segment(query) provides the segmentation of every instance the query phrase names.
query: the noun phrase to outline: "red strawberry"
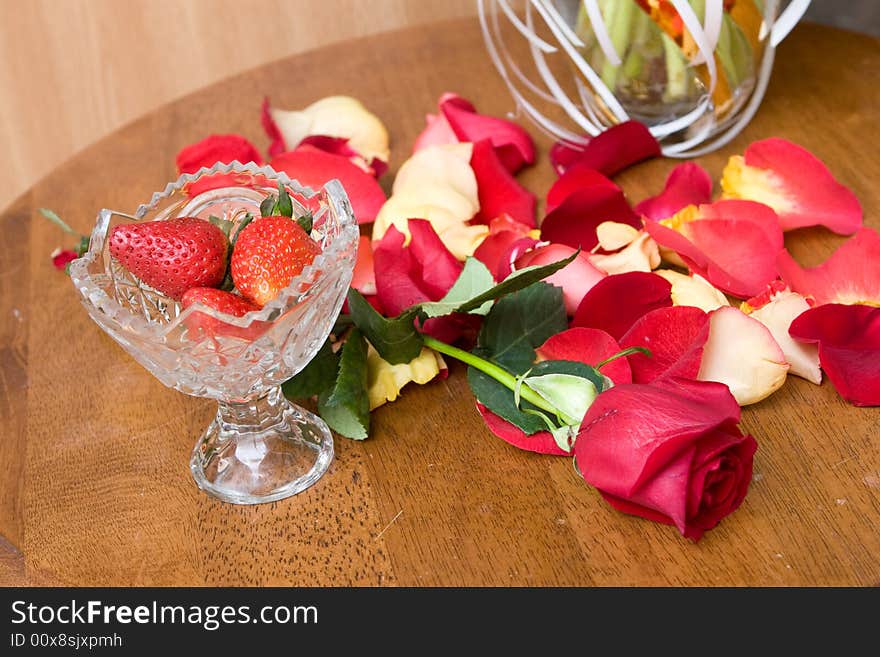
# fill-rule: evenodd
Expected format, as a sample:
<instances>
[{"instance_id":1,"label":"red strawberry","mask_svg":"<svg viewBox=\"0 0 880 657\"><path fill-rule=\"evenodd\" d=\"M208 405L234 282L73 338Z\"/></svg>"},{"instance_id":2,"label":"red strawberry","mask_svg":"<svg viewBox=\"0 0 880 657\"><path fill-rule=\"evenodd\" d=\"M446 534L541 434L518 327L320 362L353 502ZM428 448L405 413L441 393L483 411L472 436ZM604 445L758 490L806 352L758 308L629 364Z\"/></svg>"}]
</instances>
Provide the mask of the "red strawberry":
<instances>
[{"instance_id":1,"label":"red strawberry","mask_svg":"<svg viewBox=\"0 0 880 657\"><path fill-rule=\"evenodd\" d=\"M303 229L296 221L285 216L268 216L256 219L239 233L230 262L230 272L235 286L244 297L261 306L271 300L321 252L321 248Z\"/></svg>"},{"instance_id":2,"label":"red strawberry","mask_svg":"<svg viewBox=\"0 0 880 657\"><path fill-rule=\"evenodd\" d=\"M224 279L227 263L228 239L221 229L205 220L192 217L182 217L169 220L117 225L110 232L110 254L143 282L175 300L179 300L188 289L195 287L210 287L219 285Z\"/></svg>"},{"instance_id":3,"label":"red strawberry","mask_svg":"<svg viewBox=\"0 0 880 657\"><path fill-rule=\"evenodd\" d=\"M181 299L183 308L188 308L196 303L200 303L211 308L236 317L240 317L252 311L259 310L258 306L236 294L211 287L195 287L186 291ZM243 328L228 325L219 320L196 312L185 321L190 333L203 332L211 336L218 335L230 335L250 339L252 335L254 326Z\"/></svg>"}]
</instances>

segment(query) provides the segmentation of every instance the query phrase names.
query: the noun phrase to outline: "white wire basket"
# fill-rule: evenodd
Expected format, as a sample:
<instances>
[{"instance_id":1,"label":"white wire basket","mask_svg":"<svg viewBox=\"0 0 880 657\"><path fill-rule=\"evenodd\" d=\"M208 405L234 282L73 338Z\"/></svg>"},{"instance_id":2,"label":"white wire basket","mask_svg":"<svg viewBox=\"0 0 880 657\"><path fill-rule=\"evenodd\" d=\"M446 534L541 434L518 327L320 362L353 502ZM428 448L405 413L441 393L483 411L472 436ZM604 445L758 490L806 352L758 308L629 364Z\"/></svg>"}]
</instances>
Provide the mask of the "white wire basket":
<instances>
[{"instance_id":1,"label":"white wire basket","mask_svg":"<svg viewBox=\"0 0 880 657\"><path fill-rule=\"evenodd\" d=\"M761 103L771 75L776 48L798 22L810 4L810 0L696 0L490 0L477 0L479 16L489 56L509 89L519 111L550 137L577 147L613 125L632 119L643 122L660 143L664 156L691 157L713 151L733 139L750 121Z\"/></svg>"}]
</instances>

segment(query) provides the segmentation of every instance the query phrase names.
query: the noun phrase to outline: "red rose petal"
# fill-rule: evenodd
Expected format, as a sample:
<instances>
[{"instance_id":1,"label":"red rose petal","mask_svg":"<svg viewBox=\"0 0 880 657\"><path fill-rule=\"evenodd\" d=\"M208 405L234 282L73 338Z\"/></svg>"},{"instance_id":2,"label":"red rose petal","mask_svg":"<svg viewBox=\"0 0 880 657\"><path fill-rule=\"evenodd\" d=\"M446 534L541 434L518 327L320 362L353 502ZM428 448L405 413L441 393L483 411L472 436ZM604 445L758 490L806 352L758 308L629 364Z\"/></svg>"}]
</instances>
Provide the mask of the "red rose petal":
<instances>
[{"instance_id":1,"label":"red rose petal","mask_svg":"<svg viewBox=\"0 0 880 657\"><path fill-rule=\"evenodd\" d=\"M880 308L861 305L827 304L806 311L796 318L790 326L789 333L797 340L818 344L820 364L840 395L855 406L880 406Z\"/></svg>"},{"instance_id":2,"label":"red rose petal","mask_svg":"<svg viewBox=\"0 0 880 657\"><path fill-rule=\"evenodd\" d=\"M53 266L59 270L64 270L68 264L79 257L75 251L71 250L56 250L51 256Z\"/></svg>"},{"instance_id":3,"label":"red rose petal","mask_svg":"<svg viewBox=\"0 0 880 657\"><path fill-rule=\"evenodd\" d=\"M269 98L265 96L261 108L261 123L263 128L270 140L270 144L268 148L268 153L269 157L274 157L291 149L286 144L283 136L278 126L271 115Z\"/></svg>"},{"instance_id":4,"label":"red rose petal","mask_svg":"<svg viewBox=\"0 0 880 657\"><path fill-rule=\"evenodd\" d=\"M565 307L569 316L574 314L585 295L594 286L606 277L605 273L594 266L586 253L580 251L572 262L550 276L544 279L545 282L562 288ZM549 244L524 253L515 262L516 269L520 269L530 266L542 266L557 262L573 255L577 251L569 246L558 244Z\"/></svg>"},{"instance_id":5,"label":"red rose petal","mask_svg":"<svg viewBox=\"0 0 880 657\"><path fill-rule=\"evenodd\" d=\"M863 227L839 248L821 265L811 268L802 268L787 251L782 251L777 258L778 270L783 279L796 292L813 297L818 304L835 303L869 303L880 304L880 234L868 227Z\"/></svg>"},{"instance_id":6,"label":"red rose petal","mask_svg":"<svg viewBox=\"0 0 880 657\"><path fill-rule=\"evenodd\" d=\"M499 259L496 280L502 280L508 276L513 272L513 267L517 260L526 253L533 249L539 243L536 239L529 237L523 237L511 243L507 249Z\"/></svg>"},{"instance_id":7,"label":"red rose petal","mask_svg":"<svg viewBox=\"0 0 880 657\"><path fill-rule=\"evenodd\" d=\"M495 414L477 401L477 409L491 432L503 440L520 449L546 455L569 456L568 452L563 451L549 432L544 431L531 435L527 435L519 428Z\"/></svg>"},{"instance_id":8,"label":"red rose petal","mask_svg":"<svg viewBox=\"0 0 880 657\"><path fill-rule=\"evenodd\" d=\"M195 173L202 168L209 168L218 163L228 164L235 161L245 164L252 162L258 165L264 164L262 158L256 148L244 137L234 134L212 135L200 141L183 148L176 157L176 163L179 174ZM218 174L211 176L203 177L198 181L187 186L187 194L193 196L212 189L235 186L246 186L266 183L261 177L255 178L249 174Z\"/></svg>"},{"instance_id":9,"label":"red rose petal","mask_svg":"<svg viewBox=\"0 0 880 657\"><path fill-rule=\"evenodd\" d=\"M781 183L781 192L792 206L787 209L777 209L783 230L816 225L822 225L839 234L853 234L862 224L862 210L859 202L853 192L838 182L823 162L801 146L780 138L772 138L752 143L744 152L744 159L747 166L771 171Z\"/></svg>"},{"instance_id":10,"label":"red rose petal","mask_svg":"<svg viewBox=\"0 0 880 657\"><path fill-rule=\"evenodd\" d=\"M712 181L707 171L697 163L687 162L676 166L666 179L664 190L658 195L644 200L635 206L635 212L652 220L660 220L672 217L675 213L689 205L698 205L710 203L712 195Z\"/></svg>"},{"instance_id":11,"label":"red rose petal","mask_svg":"<svg viewBox=\"0 0 880 657\"><path fill-rule=\"evenodd\" d=\"M373 253L371 241L368 236L360 236L358 246L357 257L352 276L351 287L356 289L366 297L377 293Z\"/></svg>"},{"instance_id":12,"label":"red rose petal","mask_svg":"<svg viewBox=\"0 0 880 657\"><path fill-rule=\"evenodd\" d=\"M586 294L578 307L571 324L572 327L584 326L602 329L618 341L639 318L654 309L672 306L670 283L658 275L644 272L628 272L623 274L609 276L600 281Z\"/></svg>"},{"instance_id":13,"label":"red rose petal","mask_svg":"<svg viewBox=\"0 0 880 657\"><path fill-rule=\"evenodd\" d=\"M599 243L596 231L599 224L608 221L623 223L641 229L641 220L633 211L621 190L601 184L596 185L568 194L562 202L546 215L541 224L541 236L543 240L567 245L589 251Z\"/></svg>"},{"instance_id":14,"label":"red rose petal","mask_svg":"<svg viewBox=\"0 0 880 657\"><path fill-rule=\"evenodd\" d=\"M374 157L368 163L364 157L350 146L348 138L334 137L323 135L310 135L301 140L297 148L308 145L328 153L344 157L373 177L380 178L388 169L387 163L380 159Z\"/></svg>"},{"instance_id":15,"label":"red rose petal","mask_svg":"<svg viewBox=\"0 0 880 657\"><path fill-rule=\"evenodd\" d=\"M674 306L652 310L637 320L620 340L621 348L646 347L652 352L650 357L642 354L628 356L634 383L649 383L661 377L667 376L695 379L699 373L703 350L709 335L709 315L698 308L687 306Z\"/></svg>"},{"instance_id":16,"label":"red rose petal","mask_svg":"<svg viewBox=\"0 0 880 657\"><path fill-rule=\"evenodd\" d=\"M620 191L619 187L609 179L594 169L578 165L568 169L551 187L547 195L546 213L550 213L565 201L567 197L573 193L597 186L616 191Z\"/></svg>"},{"instance_id":17,"label":"red rose petal","mask_svg":"<svg viewBox=\"0 0 880 657\"><path fill-rule=\"evenodd\" d=\"M516 181L497 156L496 151L488 139L474 143L470 163L477 181L480 210L473 220L478 223L486 223L506 213L515 220L530 227L535 227L535 196Z\"/></svg>"},{"instance_id":18,"label":"red rose petal","mask_svg":"<svg viewBox=\"0 0 880 657\"><path fill-rule=\"evenodd\" d=\"M309 145L302 145L295 150L278 155L271 161L270 166L277 171L283 171L301 184L317 190L332 179L338 179L347 194L356 218L360 224L372 222L386 200L385 194L375 179L344 157L328 153Z\"/></svg>"},{"instance_id":19,"label":"red rose petal","mask_svg":"<svg viewBox=\"0 0 880 657\"><path fill-rule=\"evenodd\" d=\"M560 175L568 168L576 164L597 170L607 176L611 176L636 163L649 158L660 156L661 152L658 142L650 133L646 126L636 121L627 121L611 127L592 139L581 149L563 144L558 144L551 155L554 166ZM565 151L576 151L577 155Z\"/></svg>"},{"instance_id":20,"label":"red rose petal","mask_svg":"<svg viewBox=\"0 0 880 657\"><path fill-rule=\"evenodd\" d=\"M441 112L445 117L450 127L460 141L477 143L486 139L490 140L499 160L507 171L514 173L525 165L533 163L535 158L534 144L529 134L521 126L508 120L484 115L476 113L472 104L457 96L446 93L441 99L439 106Z\"/></svg>"},{"instance_id":21,"label":"red rose petal","mask_svg":"<svg viewBox=\"0 0 880 657\"><path fill-rule=\"evenodd\" d=\"M500 281L510 273L510 257L512 246L527 235L531 229L526 225L516 221L507 215L502 215L489 222L489 234L480 244L474 252L474 257L483 262L492 274L496 281Z\"/></svg>"},{"instance_id":22,"label":"red rose petal","mask_svg":"<svg viewBox=\"0 0 880 657\"><path fill-rule=\"evenodd\" d=\"M446 294L455 282L464 267L446 247L434 230L429 221L420 219L410 219L407 224L411 237L409 251L418 267L419 284L431 300L438 300Z\"/></svg>"},{"instance_id":23,"label":"red rose petal","mask_svg":"<svg viewBox=\"0 0 880 657\"><path fill-rule=\"evenodd\" d=\"M599 363L620 352L621 348L614 338L602 330L583 327L572 328L550 337L545 343L535 350L541 360L564 360L581 362L595 367ZM622 357L609 362L600 369L601 373L607 376L617 385L632 382L632 374L629 362Z\"/></svg>"}]
</instances>

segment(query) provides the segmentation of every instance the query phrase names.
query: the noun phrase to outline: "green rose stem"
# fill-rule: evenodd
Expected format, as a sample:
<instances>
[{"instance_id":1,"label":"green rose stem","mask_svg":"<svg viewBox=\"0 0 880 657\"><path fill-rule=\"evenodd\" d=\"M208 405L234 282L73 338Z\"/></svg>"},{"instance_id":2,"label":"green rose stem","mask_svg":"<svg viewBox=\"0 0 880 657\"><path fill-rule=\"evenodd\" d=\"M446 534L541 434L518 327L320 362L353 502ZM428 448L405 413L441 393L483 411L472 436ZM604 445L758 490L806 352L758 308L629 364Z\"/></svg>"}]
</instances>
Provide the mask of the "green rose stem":
<instances>
[{"instance_id":1,"label":"green rose stem","mask_svg":"<svg viewBox=\"0 0 880 657\"><path fill-rule=\"evenodd\" d=\"M468 352L445 343L423 334L422 338L426 346L438 352L461 361L485 373L512 391L516 390L518 382L516 377L497 365ZM529 402L538 408L554 415L558 415L559 411L552 405L525 384L521 384L519 389L521 398Z\"/></svg>"}]
</instances>

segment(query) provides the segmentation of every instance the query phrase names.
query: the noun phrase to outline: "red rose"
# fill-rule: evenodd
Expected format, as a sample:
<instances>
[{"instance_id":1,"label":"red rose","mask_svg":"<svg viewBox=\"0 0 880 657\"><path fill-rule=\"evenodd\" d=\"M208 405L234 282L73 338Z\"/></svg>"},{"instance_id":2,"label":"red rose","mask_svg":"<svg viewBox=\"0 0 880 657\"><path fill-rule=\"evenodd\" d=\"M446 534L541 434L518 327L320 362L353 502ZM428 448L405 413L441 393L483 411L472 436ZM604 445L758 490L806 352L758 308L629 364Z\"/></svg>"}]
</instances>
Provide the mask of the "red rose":
<instances>
[{"instance_id":1,"label":"red rose","mask_svg":"<svg viewBox=\"0 0 880 657\"><path fill-rule=\"evenodd\" d=\"M577 466L587 482L596 487L607 501L618 510L663 523L675 525L684 536L696 541L723 518L738 508L746 495L752 475L753 456L758 445L752 436L743 434L739 428L740 408L724 384L681 379L666 379L650 384L622 384L600 394L588 411L574 447Z\"/></svg>"}]
</instances>

